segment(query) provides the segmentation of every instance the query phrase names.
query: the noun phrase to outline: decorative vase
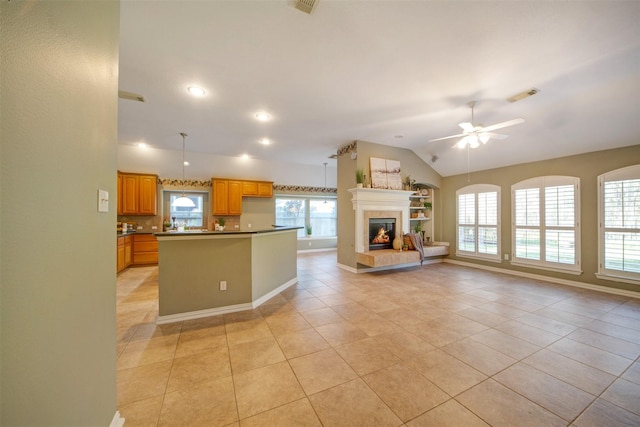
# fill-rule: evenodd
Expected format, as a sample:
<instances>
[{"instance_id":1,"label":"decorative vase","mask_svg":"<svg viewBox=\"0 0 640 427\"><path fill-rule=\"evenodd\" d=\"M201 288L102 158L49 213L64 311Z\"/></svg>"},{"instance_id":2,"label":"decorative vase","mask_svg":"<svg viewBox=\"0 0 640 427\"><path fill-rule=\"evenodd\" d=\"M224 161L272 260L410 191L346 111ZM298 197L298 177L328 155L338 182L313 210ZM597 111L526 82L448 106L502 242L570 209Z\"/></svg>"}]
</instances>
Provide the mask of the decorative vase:
<instances>
[{"instance_id":1,"label":"decorative vase","mask_svg":"<svg viewBox=\"0 0 640 427\"><path fill-rule=\"evenodd\" d=\"M403 244L403 240L398 234L394 240L393 240L392 244L394 249L398 251L402 249Z\"/></svg>"}]
</instances>

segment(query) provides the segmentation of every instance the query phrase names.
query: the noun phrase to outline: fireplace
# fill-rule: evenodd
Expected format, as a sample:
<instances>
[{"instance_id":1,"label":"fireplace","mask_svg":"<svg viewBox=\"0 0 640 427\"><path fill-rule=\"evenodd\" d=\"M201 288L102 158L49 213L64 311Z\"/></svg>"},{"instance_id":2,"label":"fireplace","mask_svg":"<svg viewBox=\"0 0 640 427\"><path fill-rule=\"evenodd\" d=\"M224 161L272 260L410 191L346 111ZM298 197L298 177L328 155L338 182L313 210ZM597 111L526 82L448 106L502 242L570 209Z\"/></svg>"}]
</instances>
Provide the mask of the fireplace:
<instances>
[{"instance_id":1,"label":"fireplace","mask_svg":"<svg viewBox=\"0 0 640 427\"><path fill-rule=\"evenodd\" d=\"M369 218L369 250L391 249L393 247L392 243L396 233L396 218Z\"/></svg>"}]
</instances>

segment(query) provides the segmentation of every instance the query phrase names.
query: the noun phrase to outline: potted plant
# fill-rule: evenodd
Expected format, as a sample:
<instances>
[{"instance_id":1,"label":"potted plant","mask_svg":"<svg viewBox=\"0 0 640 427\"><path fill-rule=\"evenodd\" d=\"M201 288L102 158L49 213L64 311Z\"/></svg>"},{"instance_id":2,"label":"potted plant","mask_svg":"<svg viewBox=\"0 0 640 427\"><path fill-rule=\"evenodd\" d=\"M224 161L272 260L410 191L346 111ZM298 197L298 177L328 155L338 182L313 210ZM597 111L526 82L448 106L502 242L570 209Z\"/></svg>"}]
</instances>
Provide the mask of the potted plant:
<instances>
[{"instance_id":1,"label":"potted plant","mask_svg":"<svg viewBox=\"0 0 640 427\"><path fill-rule=\"evenodd\" d=\"M307 225L306 228L307 237L311 237L312 233L312 227L311 225Z\"/></svg>"},{"instance_id":2,"label":"potted plant","mask_svg":"<svg viewBox=\"0 0 640 427\"><path fill-rule=\"evenodd\" d=\"M357 188L362 188L365 180L364 177L364 172L362 168L358 168L356 171L356 178Z\"/></svg>"}]
</instances>

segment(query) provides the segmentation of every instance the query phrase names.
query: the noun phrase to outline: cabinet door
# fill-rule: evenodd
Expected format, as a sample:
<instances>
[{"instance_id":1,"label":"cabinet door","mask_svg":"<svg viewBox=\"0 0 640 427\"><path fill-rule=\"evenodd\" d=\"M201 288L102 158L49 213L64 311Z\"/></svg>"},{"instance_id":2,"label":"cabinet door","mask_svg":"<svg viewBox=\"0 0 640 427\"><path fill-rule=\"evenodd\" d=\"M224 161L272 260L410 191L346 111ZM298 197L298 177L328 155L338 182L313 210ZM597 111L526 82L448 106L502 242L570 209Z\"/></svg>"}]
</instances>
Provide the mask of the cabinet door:
<instances>
[{"instance_id":1,"label":"cabinet door","mask_svg":"<svg viewBox=\"0 0 640 427\"><path fill-rule=\"evenodd\" d=\"M273 195L273 183L271 182L259 182L258 184L257 195L261 197L272 197Z\"/></svg>"},{"instance_id":2,"label":"cabinet door","mask_svg":"<svg viewBox=\"0 0 640 427\"><path fill-rule=\"evenodd\" d=\"M139 181L138 214L143 215L156 215L157 199L157 182L155 176L148 176L142 175L138 177Z\"/></svg>"},{"instance_id":3,"label":"cabinet door","mask_svg":"<svg viewBox=\"0 0 640 427\"><path fill-rule=\"evenodd\" d=\"M117 215L122 215L123 204L122 201L122 190L123 192L122 181L123 181L122 176L119 172L117 175Z\"/></svg>"},{"instance_id":4,"label":"cabinet door","mask_svg":"<svg viewBox=\"0 0 640 427\"><path fill-rule=\"evenodd\" d=\"M212 211L213 215L228 215L228 180L221 180L213 179L212 182L213 201L212 206Z\"/></svg>"},{"instance_id":5,"label":"cabinet door","mask_svg":"<svg viewBox=\"0 0 640 427\"><path fill-rule=\"evenodd\" d=\"M122 215L136 215L138 212L138 176L134 175L130 175L122 174Z\"/></svg>"},{"instance_id":6,"label":"cabinet door","mask_svg":"<svg viewBox=\"0 0 640 427\"><path fill-rule=\"evenodd\" d=\"M242 195L243 183L240 181L228 181L228 215L240 215L242 212Z\"/></svg>"}]
</instances>

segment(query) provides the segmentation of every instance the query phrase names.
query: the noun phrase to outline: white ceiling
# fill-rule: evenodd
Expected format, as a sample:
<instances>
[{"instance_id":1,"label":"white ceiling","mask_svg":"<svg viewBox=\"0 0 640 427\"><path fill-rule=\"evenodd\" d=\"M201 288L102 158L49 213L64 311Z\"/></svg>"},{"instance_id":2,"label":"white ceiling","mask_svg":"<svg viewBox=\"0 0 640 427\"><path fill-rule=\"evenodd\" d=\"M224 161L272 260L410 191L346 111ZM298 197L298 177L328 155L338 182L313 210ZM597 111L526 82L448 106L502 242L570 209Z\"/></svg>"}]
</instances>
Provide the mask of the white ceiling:
<instances>
[{"instance_id":1,"label":"white ceiling","mask_svg":"<svg viewBox=\"0 0 640 427\"><path fill-rule=\"evenodd\" d=\"M471 171L618 147L640 144L640 1L390 1L320 0L311 16L296 9L293 0L125 1L121 2L120 89L145 95L147 103L119 100L119 143L128 145L143 141L157 148L181 150L182 140L178 133L187 132L187 151L233 156L247 153L254 158L321 165L340 147L356 139L411 149L443 176L467 172L467 152L450 148L458 139L427 143L431 139L461 133L457 123L470 121L469 101L476 100L475 121L486 126L521 116L527 122L502 130L511 137L502 141L494 140L470 152ZM505 99L533 87L541 93L513 104ZM194 98L186 92L187 86L196 84L208 90L204 98ZM273 119L265 124L254 119L256 111L268 111ZM256 142L266 136L274 143L265 147Z\"/></svg>"}]
</instances>

